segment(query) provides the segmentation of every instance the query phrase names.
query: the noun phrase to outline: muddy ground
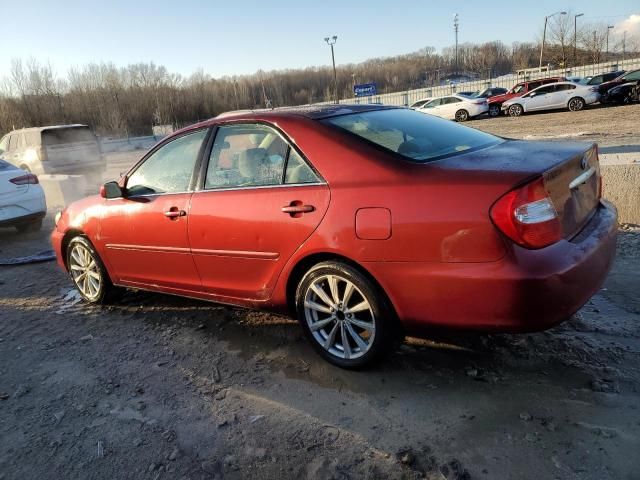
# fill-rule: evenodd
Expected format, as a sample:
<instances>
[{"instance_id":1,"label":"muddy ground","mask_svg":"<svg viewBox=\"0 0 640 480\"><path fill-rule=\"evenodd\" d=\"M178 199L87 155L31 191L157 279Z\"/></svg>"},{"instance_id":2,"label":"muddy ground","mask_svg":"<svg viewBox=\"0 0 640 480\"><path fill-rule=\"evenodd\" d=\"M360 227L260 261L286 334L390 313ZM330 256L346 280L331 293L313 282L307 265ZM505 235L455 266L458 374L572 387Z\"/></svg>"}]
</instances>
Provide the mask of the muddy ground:
<instances>
[{"instance_id":1,"label":"muddy ground","mask_svg":"<svg viewBox=\"0 0 640 480\"><path fill-rule=\"evenodd\" d=\"M562 325L546 332L523 335L455 335L443 343L410 339L380 367L364 372L343 371L325 363L311 350L296 322L287 318L162 295L131 291L109 307L88 307L79 301L67 276L52 262L0 268L0 479L54 478L217 479L330 479L388 478L469 479L639 479L640 471L640 228L626 227L620 231L617 261L603 289L576 315ZM0 258L9 258L46 249L53 224L50 214L42 232L19 235L12 229L0 229ZM515 132L517 121L549 123L563 113L516 119L505 118L470 122ZM639 127L628 124L637 144L640 137ZM569 114L576 121L585 113Z\"/></svg>"}]
</instances>

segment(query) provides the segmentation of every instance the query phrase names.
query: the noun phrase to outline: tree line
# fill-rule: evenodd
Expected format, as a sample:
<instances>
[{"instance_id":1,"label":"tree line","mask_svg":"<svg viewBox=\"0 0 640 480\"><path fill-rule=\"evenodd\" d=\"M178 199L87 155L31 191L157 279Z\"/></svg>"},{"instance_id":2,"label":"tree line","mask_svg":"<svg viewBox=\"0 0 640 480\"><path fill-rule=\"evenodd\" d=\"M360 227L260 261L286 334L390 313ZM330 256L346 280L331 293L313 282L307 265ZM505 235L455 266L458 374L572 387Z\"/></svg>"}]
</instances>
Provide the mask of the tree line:
<instances>
[{"instance_id":1,"label":"tree line","mask_svg":"<svg viewBox=\"0 0 640 480\"><path fill-rule=\"evenodd\" d=\"M334 94L334 80L332 67L328 66L265 72L261 71L248 75L213 78L201 70L185 78L153 63L141 63L118 67L111 63L91 64L71 69L64 78L57 77L51 65L33 60L13 59L8 72L0 82L0 135L15 128L66 123L84 123L92 126L98 133L108 135L150 135L152 125L184 125L211 117L228 110L273 107L332 101ZM431 46L412 53L386 58L375 58L356 64L338 65L337 70L337 93L340 98L353 97L353 84L375 82L380 94L434 85L448 73L471 70L485 79L539 65L540 42L513 43L510 47L499 41L480 44L465 43L458 46L457 65L454 46L446 48L439 53ZM609 52L605 52L606 25L592 25L584 27L578 32L578 46L575 57L573 50L573 26L567 23L570 14L549 20L543 63L566 67L620 58L621 47L618 43L610 45ZM638 50L637 40L629 38L625 47L629 58L633 49Z\"/></svg>"}]
</instances>

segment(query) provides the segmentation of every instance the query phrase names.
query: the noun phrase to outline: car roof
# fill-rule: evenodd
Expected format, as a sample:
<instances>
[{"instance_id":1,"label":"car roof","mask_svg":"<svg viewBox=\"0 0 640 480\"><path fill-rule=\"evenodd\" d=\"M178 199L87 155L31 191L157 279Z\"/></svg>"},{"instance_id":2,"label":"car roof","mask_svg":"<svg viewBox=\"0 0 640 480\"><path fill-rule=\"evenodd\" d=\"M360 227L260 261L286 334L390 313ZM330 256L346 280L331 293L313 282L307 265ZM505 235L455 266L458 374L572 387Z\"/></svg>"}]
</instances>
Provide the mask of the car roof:
<instances>
[{"instance_id":1,"label":"car roof","mask_svg":"<svg viewBox=\"0 0 640 480\"><path fill-rule=\"evenodd\" d=\"M71 128L84 127L89 128L88 125L82 124L68 124L66 125L56 125L36 127L31 127L13 130L8 133L18 133L37 132L41 132L45 130L62 129L67 128Z\"/></svg>"},{"instance_id":2,"label":"car roof","mask_svg":"<svg viewBox=\"0 0 640 480\"><path fill-rule=\"evenodd\" d=\"M308 105L289 107L281 107L270 109L240 110L222 113L210 120L212 122L220 119L250 117L257 115L264 117L275 116L279 117L286 116L301 116L313 119L321 119L336 116L377 110L394 109L400 107L394 106L386 106L379 104L322 104L318 105Z\"/></svg>"}]
</instances>

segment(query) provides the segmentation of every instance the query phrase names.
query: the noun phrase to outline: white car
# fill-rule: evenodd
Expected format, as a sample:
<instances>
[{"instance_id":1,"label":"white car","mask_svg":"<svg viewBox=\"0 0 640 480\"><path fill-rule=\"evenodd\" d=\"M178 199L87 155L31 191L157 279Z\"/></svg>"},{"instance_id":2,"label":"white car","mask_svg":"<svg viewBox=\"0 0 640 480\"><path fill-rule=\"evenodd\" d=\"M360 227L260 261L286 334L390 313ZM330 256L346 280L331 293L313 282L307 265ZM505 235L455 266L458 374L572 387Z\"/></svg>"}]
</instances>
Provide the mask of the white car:
<instances>
[{"instance_id":1,"label":"white car","mask_svg":"<svg viewBox=\"0 0 640 480\"><path fill-rule=\"evenodd\" d=\"M478 116L488 112L488 104L486 98L471 98L457 94L432 99L432 100L420 107L414 110L447 119L454 120L462 122Z\"/></svg>"},{"instance_id":2,"label":"white car","mask_svg":"<svg viewBox=\"0 0 640 480\"><path fill-rule=\"evenodd\" d=\"M503 103L501 108L503 112L515 117L527 112L566 108L571 111L578 111L583 109L585 105L593 104L600 100L600 95L597 86L582 85L567 81L548 84L532 90L523 96L510 99Z\"/></svg>"},{"instance_id":3,"label":"white car","mask_svg":"<svg viewBox=\"0 0 640 480\"><path fill-rule=\"evenodd\" d=\"M409 108L414 109L416 109L423 106L427 103L433 99L433 97L425 97L415 102L409 106Z\"/></svg>"},{"instance_id":4,"label":"white car","mask_svg":"<svg viewBox=\"0 0 640 480\"><path fill-rule=\"evenodd\" d=\"M40 230L47 209L44 192L36 175L24 171L5 161L0 159L0 227L12 226L21 232Z\"/></svg>"}]
</instances>

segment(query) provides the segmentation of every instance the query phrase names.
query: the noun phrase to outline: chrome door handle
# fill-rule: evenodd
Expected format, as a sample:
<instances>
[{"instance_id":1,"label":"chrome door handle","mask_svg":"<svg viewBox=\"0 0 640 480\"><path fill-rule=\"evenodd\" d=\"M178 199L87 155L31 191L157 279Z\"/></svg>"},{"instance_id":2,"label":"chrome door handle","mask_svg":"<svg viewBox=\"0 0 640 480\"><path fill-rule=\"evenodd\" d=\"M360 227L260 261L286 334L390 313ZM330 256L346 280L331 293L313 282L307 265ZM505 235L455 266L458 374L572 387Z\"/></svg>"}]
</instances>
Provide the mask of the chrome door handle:
<instances>
[{"instance_id":1,"label":"chrome door handle","mask_svg":"<svg viewBox=\"0 0 640 480\"><path fill-rule=\"evenodd\" d=\"M175 209L174 211L173 209L168 211L164 212L164 215L169 218L176 218L184 216L186 216L186 211L182 210Z\"/></svg>"}]
</instances>

